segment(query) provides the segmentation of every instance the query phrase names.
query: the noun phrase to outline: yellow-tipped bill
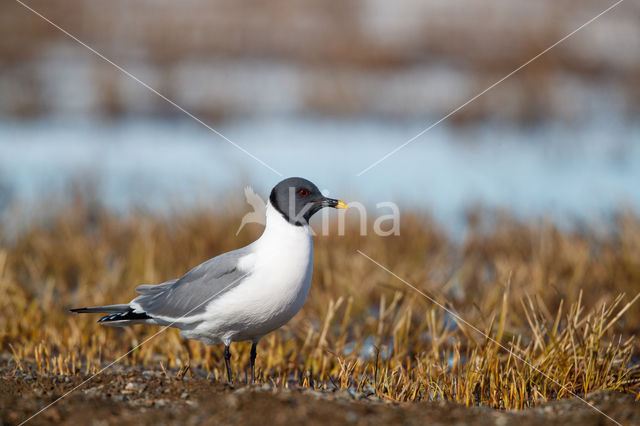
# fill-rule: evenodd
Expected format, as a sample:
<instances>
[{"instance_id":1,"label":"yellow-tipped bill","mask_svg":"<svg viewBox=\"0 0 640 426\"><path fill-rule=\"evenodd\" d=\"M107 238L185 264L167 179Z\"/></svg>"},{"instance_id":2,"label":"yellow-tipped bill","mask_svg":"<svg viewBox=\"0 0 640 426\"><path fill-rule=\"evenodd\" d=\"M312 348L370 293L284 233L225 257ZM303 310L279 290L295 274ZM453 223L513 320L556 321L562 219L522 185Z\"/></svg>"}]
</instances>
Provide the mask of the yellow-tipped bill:
<instances>
[{"instance_id":1,"label":"yellow-tipped bill","mask_svg":"<svg viewBox=\"0 0 640 426\"><path fill-rule=\"evenodd\" d=\"M337 205L334 207L337 209L348 209L348 208L347 204L340 200L338 200Z\"/></svg>"}]
</instances>

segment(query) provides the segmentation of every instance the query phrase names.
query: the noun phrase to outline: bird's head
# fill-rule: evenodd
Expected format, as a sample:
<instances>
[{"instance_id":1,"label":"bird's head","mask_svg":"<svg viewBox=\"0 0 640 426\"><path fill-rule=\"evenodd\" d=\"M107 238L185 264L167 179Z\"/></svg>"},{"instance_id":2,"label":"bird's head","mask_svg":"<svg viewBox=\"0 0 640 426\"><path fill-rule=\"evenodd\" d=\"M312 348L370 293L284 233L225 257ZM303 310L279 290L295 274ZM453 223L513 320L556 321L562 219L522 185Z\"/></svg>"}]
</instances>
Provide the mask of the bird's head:
<instances>
[{"instance_id":1,"label":"bird's head","mask_svg":"<svg viewBox=\"0 0 640 426\"><path fill-rule=\"evenodd\" d=\"M347 205L342 201L325 197L322 194L315 184L303 178L295 177L284 179L272 189L269 199L271 204L277 211L281 213L286 220L293 224L301 226L306 225L314 214L325 207L330 207L340 209L348 209Z\"/></svg>"}]
</instances>

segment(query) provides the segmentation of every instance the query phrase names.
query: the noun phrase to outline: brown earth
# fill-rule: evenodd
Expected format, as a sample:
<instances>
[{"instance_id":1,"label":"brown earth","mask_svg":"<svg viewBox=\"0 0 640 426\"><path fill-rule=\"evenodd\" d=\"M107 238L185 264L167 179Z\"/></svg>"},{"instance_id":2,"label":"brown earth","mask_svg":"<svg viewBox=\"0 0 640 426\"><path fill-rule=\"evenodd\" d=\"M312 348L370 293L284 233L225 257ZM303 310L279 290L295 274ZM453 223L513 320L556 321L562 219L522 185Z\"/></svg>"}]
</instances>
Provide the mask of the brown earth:
<instances>
[{"instance_id":1,"label":"brown earth","mask_svg":"<svg viewBox=\"0 0 640 426\"><path fill-rule=\"evenodd\" d=\"M398 404L369 395L354 393L344 390L275 389L270 385L253 385L238 384L234 387L189 372L182 377L174 371L141 370L117 367L109 370L82 384L89 376L39 376L5 368L0 379L0 422L4 425L18 425L77 386L78 388L28 421L32 424L199 424L261 423L282 424L301 423L323 425L330 424L419 424L423 423L501 425L513 424L536 425L549 423L590 425L605 424L640 424L640 402L635 402L632 395L612 392L598 392L587 395L586 400L607 415L605 416L576 398L560 400L519 411L503 411L478 407L470 407L443 401Z\"/></svg>"}]
</instances>

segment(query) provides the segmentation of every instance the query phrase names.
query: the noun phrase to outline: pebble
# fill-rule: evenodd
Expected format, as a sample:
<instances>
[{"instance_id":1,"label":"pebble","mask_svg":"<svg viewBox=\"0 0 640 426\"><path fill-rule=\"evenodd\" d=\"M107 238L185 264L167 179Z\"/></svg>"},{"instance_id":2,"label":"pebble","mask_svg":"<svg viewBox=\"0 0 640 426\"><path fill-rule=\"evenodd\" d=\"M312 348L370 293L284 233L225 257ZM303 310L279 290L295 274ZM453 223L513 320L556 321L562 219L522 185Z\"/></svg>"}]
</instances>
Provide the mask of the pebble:
<instances>
[{"instance_id":1,"label":"pebble","mask_svg":"<svg viewBox=\"0 0 640 426\"><path fill-rule=\"evenodd\" d=\"M158 407L163 407L167 405L168 403L169 402L165 399L158 399L154 401L154 405Z\"/></svg>"},{"instance_id":2,"label":"pebble","mask_svg":"<svg viewBox=\"0 0 640 426\"><path fill-rule=\"evenodd\" d=\"M341 389L336 391L333 395L335 399L342 400L350 400L354 399L351 393L346 389Z\"/></svg>"},{"instance_id":3,"label":"pebble","mask_svg":"<svg viewBox=\"0 0 640 426\"><path fill-rule=\"evenodd\" d=\"M89 395L97 394L101 391L104 386L103 385L99 385L97 386L85 389L83 392L86 394L91 394Z\"/></svg>"},{"instance_id":4,"label":"pebble","mask_svg":"<svg viewBox=\"0 0 640 426\"><path fill-rule=\"evenodd\" d=\"M365 399L367 398L367 394L366 394L362 392L352 392L351 394L354 399L356 400L360 400Z\"/></svg>"},{"instance_id":5,"label":"pebble","mask_svg":"<svg viewBox=\"0 0 640 426\"><path fill-rule=\"evenodd\" d=\"M225 401L226 405L231 409L237 409L239 405L239 401L238 397L232 394L230 394L226 396Z\"/></svg>"},{"instance_id":6,"label":"pebble","mask_svg":"<svg viewBox=\"0 0 640 426\"><path fill-rule=\"evenodd\" d=\"M124 388L121 392L123 394L128 394L141 393L146 387L146 385L142 383L130 382L126 384Z\"/></svg>"},{"instance_id":7,"label":"pebble","mask_svg":"<svg viewBox=\"0 0 640 426\"><path fill-rule=\"evenodd\" d=\"M317 399L323 398L326 395L322 392L310 389L306 389L302 392L305 394L313 396Z\"/></svg>"},{"instance_id":8,"label":"pebble","mask_svg":"<svg viewBox=\"0 0 640 426\"><path fill-rule=\"evenodd\" d=\"M150 378L159 377L160 375L159 373L149 370L147 370L142 372L142 376L145 378L149 379Z\"/></svg>"}]
</instances>

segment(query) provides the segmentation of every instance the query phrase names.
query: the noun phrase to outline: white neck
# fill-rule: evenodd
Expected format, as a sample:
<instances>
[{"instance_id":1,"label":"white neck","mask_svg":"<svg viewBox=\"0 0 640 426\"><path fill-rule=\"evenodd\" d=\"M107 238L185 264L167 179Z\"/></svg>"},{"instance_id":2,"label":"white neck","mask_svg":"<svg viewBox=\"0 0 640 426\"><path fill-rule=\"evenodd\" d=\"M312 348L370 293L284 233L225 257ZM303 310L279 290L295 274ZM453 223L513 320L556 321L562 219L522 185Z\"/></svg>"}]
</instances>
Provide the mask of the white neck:
<instances>
[{"instance_id":1,"label":"white neck","mask_svg":"<svg viewBox=\"0 0 640 426\"><path fill-rule=\"evenodd\" d=\"M266 224L265 229L260 239L267 238L271 238L271 236L278 238L282 238L288 235L294 236L295 235L300 235L311 236L309 224L299 226L293 224L286 220L282 214L272 206L271 202L269 201L266 208Z\"/></svg>"},{"instance_id":2,"label":"white neck","mask_svg":"<svg viewBox=\"0 0 640 426\"><path fill-rule=\"evenodd\" d=\"M306 269L307 263L311 262L313 255L313 247L310 229L309 225L298 226L294 225L289 222L268 202L266 210L266 225L263 234L254 243L255 252L262 262L266 260L271 261L275 258L282 257L282 261L286 264L297 262Z\"/></svg>"}]
</instances>

